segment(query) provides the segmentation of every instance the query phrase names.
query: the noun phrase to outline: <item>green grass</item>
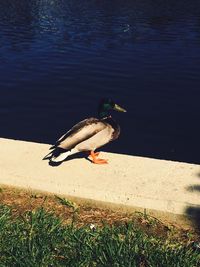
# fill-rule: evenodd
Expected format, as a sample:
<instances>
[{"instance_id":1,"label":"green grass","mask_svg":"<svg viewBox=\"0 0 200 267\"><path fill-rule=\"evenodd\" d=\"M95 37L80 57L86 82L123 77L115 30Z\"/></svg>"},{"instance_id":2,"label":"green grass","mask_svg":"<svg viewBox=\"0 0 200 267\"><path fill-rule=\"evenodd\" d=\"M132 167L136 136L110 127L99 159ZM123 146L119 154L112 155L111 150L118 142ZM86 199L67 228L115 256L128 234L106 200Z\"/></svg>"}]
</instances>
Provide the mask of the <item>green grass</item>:
<instances>
[{"instance_id":1,"label":"green grass","mask_svg":"<svg viewBox=\"0 0 200 267\"><path fill-rule=\"evenodd\" d=\"M105 266L110 267L114 266L119 267L131 266L142 267L150 266L171 267L191 267L200 266L200 251L191 246L179 242L171 241L162 237L156 237L143 231L136 226L133 222L121 224L117 226L112 226L106 225L92 229L87 225L78 228L74 223L68 224L63 223L62 219L51 213L45 211L43 207L33 211L26 212L21 215L16 215L8 205L0 205L0 267L33 267L68 266L74 267Z\"/></svg>"}]
</instances>

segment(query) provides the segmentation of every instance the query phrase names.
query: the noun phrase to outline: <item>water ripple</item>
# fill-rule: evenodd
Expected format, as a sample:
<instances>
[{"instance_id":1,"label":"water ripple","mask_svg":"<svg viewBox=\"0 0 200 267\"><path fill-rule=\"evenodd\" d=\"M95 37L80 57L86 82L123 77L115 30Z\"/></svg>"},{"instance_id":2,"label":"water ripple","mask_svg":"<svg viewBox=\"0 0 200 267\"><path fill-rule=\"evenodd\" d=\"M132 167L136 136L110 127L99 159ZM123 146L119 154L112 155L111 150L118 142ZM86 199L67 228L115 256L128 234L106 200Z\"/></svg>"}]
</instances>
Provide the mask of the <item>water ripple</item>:
<instances>
[{"instance_id":1,"label":"water ripple","mask_svg":"<svg viewBox=\"0 0 200 267\"><path fill-rule=\"evenodd\" d=\"M1 125L0 136L46 142L53 142L58 136L63 131L85 116L96 115L96 104L102 96L106 95L114 98L128 109L126 116L115 115L121 124L123 134L119 141L107 147L113 151L137 155L150 156L195 162L199 162L199 143L200 127L198 123L200 111L199 99L200 95L199 85L200 81L200 4L198 0L163 0L124 0L106 1L88 0L84 1L76 0L30 0L0 1L0 56L1 60L0 69L1 76L0 83L1 96L0 101L0 121Z\"/></svg>"}]
</instances>

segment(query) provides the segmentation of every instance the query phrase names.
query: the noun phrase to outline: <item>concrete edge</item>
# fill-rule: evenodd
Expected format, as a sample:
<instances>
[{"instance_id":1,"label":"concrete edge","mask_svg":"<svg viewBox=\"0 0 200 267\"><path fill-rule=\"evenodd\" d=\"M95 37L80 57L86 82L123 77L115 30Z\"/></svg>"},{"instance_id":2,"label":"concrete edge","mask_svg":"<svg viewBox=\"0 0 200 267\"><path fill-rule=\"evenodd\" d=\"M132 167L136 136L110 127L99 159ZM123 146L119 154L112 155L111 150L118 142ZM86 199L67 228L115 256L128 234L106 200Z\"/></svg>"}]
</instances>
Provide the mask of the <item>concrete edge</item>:
<instances>
[{"instance_id":1,"label":"concrete edge","mask_svg":"<svg viewBox=\"0 0 200 267\"><path fill-rule=\"evenodd\" d=\"M78 204L83 205L90 207L99 208L106 210L109 210L114 212L118 212L130 214L139 213L144 214L162 222L162 223L179 228L188 229L192 229L196 228L194 223L193 225L192 220L192 215L190 219L187 215L176 214L169 212L152 209L138 207L136 206L132 206L103 201L86 198L83 198L65 194L59 193L54 193L47 191L36 189L29 187L16 186L12 185L4 184L0 184L0 188L3 187L9 188L15 190L15 189L19 190L23 190L25 192L36 194L40 194L50 196L57 196L65 198L69 200Z\"/></svg>"},{"instance_id":2,"label":"concrete edge","mask_svg":"<svg viewBox=\"0 0 200 267\"><path fill-rule=\"evenodd\" d=\"M106 166L95 166L87 161L79 158L64 162L61 166L54 168L48 166L48 162L42 160L49 148L49 144L44 144L0 138L1 149L0 160L0 167L1 171L0 180L0 184L34 191L63 196L80 203L131 213L135 211L144 212L161 220L178 225L187 227L196 225L200 230L200 200L199 196L200 180L200 165L162 160L118 154L102 152L102 156L108 158L111 163Z\"/></svg>"}]
</instances>

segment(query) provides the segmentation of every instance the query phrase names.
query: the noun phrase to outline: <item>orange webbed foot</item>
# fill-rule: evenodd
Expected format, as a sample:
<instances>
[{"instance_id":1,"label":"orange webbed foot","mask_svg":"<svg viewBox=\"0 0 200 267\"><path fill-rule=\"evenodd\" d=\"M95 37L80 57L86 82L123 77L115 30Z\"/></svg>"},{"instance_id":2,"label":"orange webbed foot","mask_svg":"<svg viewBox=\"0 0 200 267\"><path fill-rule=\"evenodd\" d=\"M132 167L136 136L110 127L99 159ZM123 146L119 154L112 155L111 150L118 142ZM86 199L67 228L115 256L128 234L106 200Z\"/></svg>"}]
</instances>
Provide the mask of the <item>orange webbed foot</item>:
<instances>
[{"instance_id":1,"label":"orange webbed foot","mask_svg":"<svg viewBox=\"0 0 200 267\"><path fill-rule=\"evenodd\" d=\"M101 158L97 159L96 157L95 161L93 158L92 162L95 164L108 164L108 161L104 159L99 159Z\"/></svg>"},{"instance_id":2,"label":"orange webbed foot","mask_svg":"<svg viewBox=\"0 0 200 267\"><path fill-rule=\"evenodd\" d=\"M91 161L95 164L108 164L108 161L104 159L97 158L97 156L98 156L100 152L97 152L91 151L90 154Z\"/></svg>"}]
</instances>

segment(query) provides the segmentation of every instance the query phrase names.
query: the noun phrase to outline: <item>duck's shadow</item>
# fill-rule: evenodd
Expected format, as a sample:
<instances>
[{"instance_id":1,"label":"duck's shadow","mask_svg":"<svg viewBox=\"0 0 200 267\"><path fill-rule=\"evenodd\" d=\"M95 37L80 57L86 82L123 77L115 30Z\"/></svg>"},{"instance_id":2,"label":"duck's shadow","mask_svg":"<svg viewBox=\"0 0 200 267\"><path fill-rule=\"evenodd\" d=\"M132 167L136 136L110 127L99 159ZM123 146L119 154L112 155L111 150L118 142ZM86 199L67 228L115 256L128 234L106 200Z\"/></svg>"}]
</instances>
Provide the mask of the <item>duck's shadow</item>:
<instances>
[{"instance_id":1,"label":"duck's shadow","mask_svg":"<svg viewBox=\"0 0 200 267\"><path fill-rule=\"evenodd\" d=\"M50 160L49 159L49 163L48 164L53 167L55 167L59 166L64 162L69 161L75 159L83 158L89 161L89 162L93 162L88 158L89 154L83 153L77 153L79 154L72 155L68 157L64 160L60 162L54 162Z\"/></svg>"}]
</instances>

